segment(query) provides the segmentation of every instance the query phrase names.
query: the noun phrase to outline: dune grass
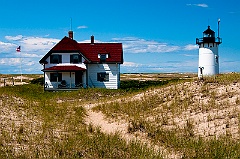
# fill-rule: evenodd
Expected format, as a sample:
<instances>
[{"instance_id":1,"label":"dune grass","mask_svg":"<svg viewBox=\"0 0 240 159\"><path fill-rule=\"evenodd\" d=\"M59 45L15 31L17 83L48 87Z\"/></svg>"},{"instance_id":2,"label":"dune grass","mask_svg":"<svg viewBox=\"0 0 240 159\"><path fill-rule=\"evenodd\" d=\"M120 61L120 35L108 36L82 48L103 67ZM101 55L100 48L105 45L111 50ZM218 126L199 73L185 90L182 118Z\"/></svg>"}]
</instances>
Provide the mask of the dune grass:
<instances>
[{"instance_id":1,"label":"dune grass","mask_svg":"<svg viewBox=\"0 0 240 159\"><path fill-rule=\"evenodd\" d=\"M0 87L0 106L1 110L0 117L1 121L0 126L0 158L161 158L161 155L156 153L150 148L134 141L128 143L120 137L117 133L108 135L101 132L99 128L90 127L85 124L84 119L86 115L86 111L83 107L84 103L88 102L97 102L104 99L124 94L123 90L88 89L83 89L78 91L68 92L43 92L42 86L33 84L10 87Z\"/></svg>"},{"instance_id":2,"label":"dune grass","mask_svg":"<svg viewBox=\"0 0 240 159\"><path fill-rule=\"evenodd\" d=\"M190 81L187 86L183 82L162 87L158 87L158 92L152 93L149 92L155 92L151 89L145 92L141 98L136 100L132 96L130 100L125 98L120 101L116 101L109 103L101 104L97 107L93 108L97 111L101 111L110 118L120 119L119 117L129 122L129 126L128 129L129 133L142 132L148 134L148 138L155 144L162 145L182 154L182 158L238 158L240 155L240 148L239 139L232 138L232 136L227 134L218 136L213 136L205 138L195 134L195 125L191 120L187 120L184 127L179 126L173 119L177 118L185 113L194 114L202 114L207 113L212 110L219 111L232 106L235 106L235 111L224 117L208 117L208 121L220 118L227 118L231 119L235 117L238 118L238 123L240 119L239 113L236 108L239 103L238 97L233 105L229 105L228 99L237 94L226 89L227 93L221 95L217 92L211 89L212 87L216 88L225 85L227 89L229 84L233 84L239 82L240 78L240 74L234 73L232 74L227 74L218 76L214 78L206 78L201 82L197 82L197 86L194 90ZM226 101L219 102L215 101L219 98L222 99L226 99Z\"/></svg>"},{"instance_id":3,"label":"dune grass","mask_svg":"<svg viewBox=\"0 0 240 159\"><path fill-rule=\"evenodd\" d=\"M87 103L102 103L112 100L115 102L101 104L94 110L101 111L109 117L114 117L117 121L120 117L129 122L128 129L129 133L142 132L146 134L153 144L163 146L181 154L183 158L238 158L240 155L240 146L239 141L226 134L219 137L204 138L195 134L195 126L193 121L189 119L182 128L172 120L186 112L193 112L205 113L217 109L221 110L231 105L227 101L220 103L216 102L216 97L224 99L235 95L230 89L227 89L224 97L211 90L211 85L228 85L232 83L238 83L240 78L240 74L227 74L212 78L206 78L203 82L199 82L198 94L202 99L209 98L209 102L205 103L200 99L196 101L196 93L192 88L190 79L184 80L174 79L151 81L126 80L121 83L121 89L117 90L95 89L82 89L78 91L66 92L44 92L42 85L32 84L0 88L0 106L1 110L0 115L0 158L162 158L161 154L156 152L150 147L139 142L133 141L129 143L122 139L118 133L112 134L104 134L97 128L91 125L86 125L84 119L86 115L86 111L83 106ZM237 117L240 121L239 111L234 114L227 114L233 118ZM141 94L143 96L134 100L135 94ZM236 98L235 104L239 106L239 98ZM208 120L212 121L215 117L208 116ZM190 84L185 85L186 80ZM131 97L133 100L126 100ZM118 101L115 99L122 99Z\"/></svg>"}]
</instances>

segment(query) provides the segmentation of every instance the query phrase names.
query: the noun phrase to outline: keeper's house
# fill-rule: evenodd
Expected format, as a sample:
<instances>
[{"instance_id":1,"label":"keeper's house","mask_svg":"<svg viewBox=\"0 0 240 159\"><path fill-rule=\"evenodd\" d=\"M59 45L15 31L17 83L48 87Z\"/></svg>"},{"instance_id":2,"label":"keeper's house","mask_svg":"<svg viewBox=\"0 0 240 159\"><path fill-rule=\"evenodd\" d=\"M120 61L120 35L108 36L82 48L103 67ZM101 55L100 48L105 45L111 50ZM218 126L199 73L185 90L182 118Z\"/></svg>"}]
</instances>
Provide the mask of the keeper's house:
<instances>
[{"instance_id":1,"label":"keeper's house","mask_svg":"<svg viewBox=\"0 0 240 159\"><path fill-rule=\"evenodd\" d=\"M94 43L94 36L91 36L91 43L79 43L73 39L73 32L69 30L69 37L65 37L48 52L48 53L38 62L43 65L44 79L45 87L44 85L44 90L54 91L55 90L71 90L75 89L92 87L114 89L118 89L120 86L120 64L123 64L123 54L122 43Z\"/></svg>"}]
</instances>

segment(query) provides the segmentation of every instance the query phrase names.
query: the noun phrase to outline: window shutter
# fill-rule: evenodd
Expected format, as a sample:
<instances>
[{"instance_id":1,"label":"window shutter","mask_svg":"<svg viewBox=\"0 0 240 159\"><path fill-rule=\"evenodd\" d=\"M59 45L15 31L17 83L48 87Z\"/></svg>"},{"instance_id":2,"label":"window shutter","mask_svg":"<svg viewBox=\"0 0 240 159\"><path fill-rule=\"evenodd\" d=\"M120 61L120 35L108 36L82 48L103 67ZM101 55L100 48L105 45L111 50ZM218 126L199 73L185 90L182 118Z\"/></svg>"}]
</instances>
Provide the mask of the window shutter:
<instances>
[{"instance_id":1,"label":"window shutter","mask_svg":"<svg viewBox=\"0 0 240 159\"><path fill-rule=\"evenodd\" d=\"M78 57L79 59L79 63L82 63L82 57L79 53Z\"/></svg>"},{"instance_id":2,"label":"window shutter","mask_svg":"<svg viewBox=\"0 0 240 159\"><path fill-rule=\"evenodd\" d=\"M62 56L60 55L58 55L58 63L62 63Z\"/></svg>"},{"instance_id":3,"label":"window shutter","mask_svg":"<svg viewBox=\"0 0 240 159\"><path fill-rule=\"evenodd\" d=\"M53 55L50 55L50 63L53 63Z\"/></svg>"},{"instance_id":4,"label":"window shutter","mask_svg":"<svg viewBox=\"0 0 240 159\"><path fill-rule=\"evenodd\" d=\"M73 63L73 55L70 55L70 63Z\"/></svg>"}]
</instances>

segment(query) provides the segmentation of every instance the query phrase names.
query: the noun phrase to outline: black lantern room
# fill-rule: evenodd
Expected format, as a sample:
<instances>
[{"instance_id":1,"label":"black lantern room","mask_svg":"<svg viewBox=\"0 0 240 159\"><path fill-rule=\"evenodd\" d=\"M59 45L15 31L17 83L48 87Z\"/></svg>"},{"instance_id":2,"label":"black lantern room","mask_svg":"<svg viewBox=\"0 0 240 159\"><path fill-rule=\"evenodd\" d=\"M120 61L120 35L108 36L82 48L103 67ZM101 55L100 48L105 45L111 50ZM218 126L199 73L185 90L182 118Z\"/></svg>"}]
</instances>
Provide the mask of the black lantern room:
<instances>
[{"instance_id":1,"label":"black lantern room","mask_svg":"<svg viewBox=\"0 0 240 159\"><path fill-rule=\"evenodd\" d=\"M196 38L196 44L201 45L203 43L215 43L220 44L221 42L221 38L217 37L216 39L215 36L215 32L209 28L211 27L209 25L208 27L203 33L203 38Z\"/></svg>"}]
</instances>

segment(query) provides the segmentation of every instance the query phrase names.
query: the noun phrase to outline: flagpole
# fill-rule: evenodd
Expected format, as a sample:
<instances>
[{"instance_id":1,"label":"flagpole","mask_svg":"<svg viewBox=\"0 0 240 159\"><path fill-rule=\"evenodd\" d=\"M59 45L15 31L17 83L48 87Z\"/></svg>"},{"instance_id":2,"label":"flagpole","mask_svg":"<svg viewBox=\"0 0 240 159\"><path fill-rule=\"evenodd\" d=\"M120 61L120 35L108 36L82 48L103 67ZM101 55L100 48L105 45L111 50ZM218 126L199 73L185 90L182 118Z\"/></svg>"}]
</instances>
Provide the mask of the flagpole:
<instances>
[{"instance_id":1,"label":"flagpole","mask_svg":"<svg viewBox=\"0 0 240 159\"><path fill-rule=\"evenodd\" d=\"M17 53L18 51L20 55L20 73L21 77L20 75L21 79L20 77L21 81L22 86L23 85L22 80L22 63L21 50L21 46L20 46L16 49Z\"/></svg>"},{"instance_id":2,"label":"flagpole","mask_svg":"<svg viewBox=\"0 0 240 159\"><path fill-rule=\"evenodd\" d=\"M21 79L21 83L23 86L22 79L22 62L21 51L20 53L20 69Z\"/></svg>"}]
</instances>

